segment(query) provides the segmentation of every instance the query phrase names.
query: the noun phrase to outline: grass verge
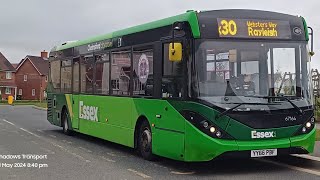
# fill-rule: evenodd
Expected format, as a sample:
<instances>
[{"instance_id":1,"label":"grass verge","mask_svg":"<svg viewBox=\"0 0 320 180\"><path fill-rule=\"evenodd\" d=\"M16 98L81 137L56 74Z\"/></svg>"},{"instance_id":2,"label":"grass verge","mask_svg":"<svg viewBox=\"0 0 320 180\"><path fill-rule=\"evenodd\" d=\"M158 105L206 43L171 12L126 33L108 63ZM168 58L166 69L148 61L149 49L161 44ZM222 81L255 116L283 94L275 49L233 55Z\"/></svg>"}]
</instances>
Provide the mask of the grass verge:
<instances>
[{"instance_id":1,"label":"grass verge","mask_svg":"<svg viewBox=\"0 0 320 180\"><path fill-rule=\"evenodd\" d=\"M320 141L320 129L317 129L316 132L316 140L319 141Z\"/></svg>"},{"instance_id":2,"label":"grass verge","mask_svg":"<svg viewBox=\"0 0 320 180\"><path fill-rule=\"evenodd\" d=\"M45 101L40 102L38 101L17 101L19 100L13 102L15 103L12 104L17 105L32 105L43 108L47 108L47 102ZM8 105L8 103L4 101L0 101L0 105Z\"/></svg>"}]
</instances>

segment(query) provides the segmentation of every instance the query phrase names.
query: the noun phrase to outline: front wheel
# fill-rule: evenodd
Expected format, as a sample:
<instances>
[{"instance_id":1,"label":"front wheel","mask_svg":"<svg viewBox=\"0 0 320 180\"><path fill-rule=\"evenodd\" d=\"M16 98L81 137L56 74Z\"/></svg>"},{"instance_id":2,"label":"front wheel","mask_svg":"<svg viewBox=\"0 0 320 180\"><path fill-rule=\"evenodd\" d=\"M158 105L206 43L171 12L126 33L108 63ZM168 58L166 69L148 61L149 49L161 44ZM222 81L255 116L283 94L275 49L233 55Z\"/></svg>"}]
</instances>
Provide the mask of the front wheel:
<instances>
[{"instance_id":1,"label":"front wheel","mask_svg":"<svg viewBox=\"0 0 320 180\"><path fill-rule=\"evenodd\" d=\"M72 135L72 132L69 127L70 127L70 125L68 121L68 114L66 110L65 109L62 113L61 117L62 119L63 133L67 135Z\"/></svg>"},{"instance_id":2,"label":"front wheel","mask_svg":"<svg viewBox=\"0 0 320 180\"><path fill-rule=\"evenodd\" d=\"M154 155L152 153L152 136L151 129L148 122L146 121L145 121L141 124L139 134L139 151L142 157L147 160L152 160L154 159Z\"/></svg>"}]
</instances>

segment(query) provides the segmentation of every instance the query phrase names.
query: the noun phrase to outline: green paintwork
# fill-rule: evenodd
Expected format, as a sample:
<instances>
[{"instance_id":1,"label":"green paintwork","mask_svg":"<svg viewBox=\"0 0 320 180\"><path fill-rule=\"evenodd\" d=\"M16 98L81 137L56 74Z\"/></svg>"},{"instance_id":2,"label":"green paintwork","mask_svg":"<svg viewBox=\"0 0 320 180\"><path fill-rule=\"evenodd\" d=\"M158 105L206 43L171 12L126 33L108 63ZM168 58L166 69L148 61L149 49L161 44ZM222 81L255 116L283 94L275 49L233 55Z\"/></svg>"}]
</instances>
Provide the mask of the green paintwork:
<instances>
[{"instance_id":1,"label":"green paintwork","mask_svg":"<svg viewBox=\"0 0 320 180\"><path fill-rule=\"evenodd\" d=\"M177 110L178 111L184 110L188 110L192 111L197 112L202 115L209 120L224 130L226 129L230 118L226 116L221 117L217 122L215 119L215 118L219 113L217 110L210 108L207 106L194 102L185 102L181 103L181 101L174 101L170 100L170 102Z\"/></svg>"},{"instance_id":2,"label":"green paintwork","mask_svg":"<svg viewBox=\"0 0 320 180\"><path fill-rule=\"evenodd\" d=\"M217 120L215 118L218 113L219 115L219 112L207 106L198 103L192 102L187 102L181 103L181 101L170 101L171 104L179 111L183 110L188 110L192 111L197 112L212 122L220 128L226 131L233 137L234 137L238 140L251 140L252 142L251 135L251 131L258 130L260 129L254 129L247 126L237 121L232 119L227 116L224 116ZM298 129L301 126L293 126L289 127L279 128L265 129L261 130L264 131L275 131L276 133L276 139L284 138L292 136Z\"/></svg>"},{"instance_id":3,"label":"green paintwork","mask_svg":"<svg viewBox=\"0 0 320 180\"><path fill-rule=\"evenodd\" d=\"M308 42L309 40L309 30L306 22L304 18L302 17L301 16L304 27L305 37Z\"/></svg>"},{"instance_id":4,"label":"green paintwork","mask_svg":"<svg viewBox=\"0 0 320 180\"><path fill-rule=\"evenodd\" d=\"M291 142L291 146L294 147L303 147L310 153L311 153L315 150L314 149L316 138L316 128L314 128L310 133L306 135L302 135L293 137L290 138Z\"/></svg>"},{"instance_id":5,"label":"green paintwork","mask_svg":"<svg viewBox=\"0 0 320 180\"><path fill-rule=\"evenodd\" d=\"M161 27L170 25L177 21L184 21L189 22L192 32L194 38L200 38L200 30L199 28L197 16L195 11L188 11L188 12L178 15L167 18L152 22L132 27L107 34L98 36L83 40L67 43L67 44L56 47L53 51L58 51L70 48L79 46L96 42L113 38L120 37L126 35L144 31Z\"/></svg>"},{"instance_id":6,"label":"green paintwork","mask_svg":"<svg viewBox=\"0 0 320 180\"><path fill-rule=\"evenodd\" d=\"M156 126L152 128L153 134L153 152L156 154L178 160L183 160L185 143L184 145L185 137L185 120L175 108L169 103L165 100L161 100L145 99L136 98L134 100L138 114L144 115L150 122ZM162 118L156 118L156 115L160 115Z\"/></svg>"},{"instance_id":7,"label":"green paintwork","mask_svg":"<svg viewBox=\"0 0 320 180\"><path fill-rule=\"evenodd\" d=\"M277 137L274 139L253 140L249 138L252 129L228 117L223 117L217 121L213 118L217 111L206 106L195 102L138 98L86 95L56 94L48 93L50 99L55 96L57 100L57 107L50 109L56 112L61 112L62 108L66 107L70 115L69 121L72 125L74 131L90 135L130 147L134 148L134 139L135 127L139 118L143 117L147 119L151 127L153 140L152 143L154 154L172 159L184 161L209 161L226 152L233 151L239 151L261 149L299 147L304 147L309 153L313 151L315 136L315 130L308 134L297 136L292 136L295 131L299 128L298 126L270 129L276 131ZM192 110L201 114L233 136L236 140L225 140L212 138L202 132L187 121L183 117L178 111L184 109ZM93 106L98 107L98 122L83 119L79 119L79 101L83 101L86 106ZM61 124L60 120L56 115L51 119L47 119L53 124L60 126ZM67 103L69 102L75 103L72 105Z\"/></svg>"},{"instance_id":8,"label":"green paintwork","mask_svg":"<svg viewBox=\"0 0 320 180\"><path fill-rule=\"evenodd\" d=\"M48 105L48 113L52 114L51 118L52 119L48 118L48 121L52 124L59 126L61 126L61 115L62 109L64 106L67 107L67 102L65 96L65 94L55 93L56 94L48 93L48 104L51 104L50 106ZM56 100L56 107L53 107L53 102L55 98ZM68 111L69 113L69 110Z\"/></svg>"},{"instance_id":9,"label":"green paintwork","mask_svg":"<svg viewBox=\"0 0 320 180\"><path fill-rule=\"evenodd\" d=\"M203 133L192 125L191 123L187 122L186 123L186 132L185 141L186 145L185 146L185 157L184 161L209 161L223 153L229 151L236 151L238 150L237 143L235 140L228 140L214 139Z\"/></svg>"},{"instance_id":10,"label":"green paintwork","mask_svg":"<svg viewBox=\"0 0 320 180\"><path fill-rule=\"evenodd\" d=\"M256 141L251 139L251 131L257 130L257 131L261 132L272 131L276 132L276 137L272 139L277 139L286 138L292 136L300 127L300 125L287 127L278 128L262 129L263 130L255 129L251 128L235 120L231 119L226 130L229 134L239 140L247 140Z\"/></svg>"}]
</instances>

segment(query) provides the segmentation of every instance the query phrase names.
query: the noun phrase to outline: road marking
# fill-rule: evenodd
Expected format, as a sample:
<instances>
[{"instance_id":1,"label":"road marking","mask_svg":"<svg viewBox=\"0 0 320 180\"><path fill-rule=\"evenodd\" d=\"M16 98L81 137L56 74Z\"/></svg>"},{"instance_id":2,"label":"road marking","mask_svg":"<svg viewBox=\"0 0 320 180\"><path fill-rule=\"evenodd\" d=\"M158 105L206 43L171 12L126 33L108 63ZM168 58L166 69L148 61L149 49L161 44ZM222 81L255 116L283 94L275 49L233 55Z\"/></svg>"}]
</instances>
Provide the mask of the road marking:
<instances>
[{"instance_id":1,"label":"road marking","mask_svg":"<svg viewBox=\"0 0 320 180\"><path fill-rule=\"evenodd\" d=\"M72 144L72 142L65 140L61 140L64 142L70 144Z\"/></svg>"},{"instance_id":2,"label":"road marking","mask_svg":"<svg viewBox=\"0 0 320 180\"><path fill-rule=\"evenodd\" d=\"M127 169L128 171L133 172L133 173L146 179L149 178L151 178L151 176L149 176L143 173L137 171L133 169Z\"/></svg>"},{"instance_id":3,"label":"road marking","mask_svg":"<svg viewBox=\"0 0 320 180\"><path fill-rule=\"evenodd\" d=\"M318 161L320 162L320 158L318 157L307 155L291 155L293 156L307 159L311 160Z\"/></svg>"},{"instance_id":4,"label":"road marking","mask_svg":"<svg viewBox=\"0 0 320 180\"><path fill-rule=\"evenodd\" d=\"M31 143L38 144L38 143L34 141L30 141L33 142Z\"/></svg>"},{"instance_id":5,"label":"road marking","mask_svg":"<svg viewBox=\"0 0 320 180\"><path fill-rule=\"evenodd\" d=\"M23 128L19 128L22 130L30 134L39 138L40 138L40 136L29 131Z\"/></svg>"},{"instance_id":6,"label":"road marking","mask_svg":"<svg viewBox=\"0 0 320 180\"><path fill-rule=\"evenodd\" d=\"M38 132L45 133L41 130L37 129Z\"/></svg>"},{"instance_id":7,"label":"road marking","mask_svg":"<svg viewBox=\"0 0 320 180\"><path fill-rule=\"evenodd\" d=\"M113 153L106 153L109 155L113 157L126 157L128 156L121 155L117 155Z\"/></svg>"},{"instance_id":8,"label":"road marking","mask_svg":"<svg viewBox=\"0 0 320 180\"><path fill-rule=\"evenodd\" d=\"M81 147L78 148L86 151L90 153L92 153L92 151L88 149Z\"/></svg>"},{"instance_id":9,"label":"road marking","mask_svg":"<svg viewBox=\"0 0 320 180\"><path fill-rule=\"evenodd\" d=\"M51 137L56 138L56 136L54 135L48 135Z\"/></svg>"},{"instance_id":10,"label":"road marking","mask_svg":"<svg viewBox=\"0 0 320 180\"><path fill-rule=\"evenodd\" d=\"M73 156L77 157L82 160L86 162L90 162L92 161L88 160L81 156L77 154L72 152L65 148L59 145L52 142L48 142L50 143L54 146L58 147L68 153L73 155Z\"/></svg>"},{"instance_id":11,"label":"road marking","mask_svg":"<svg viewBox=\"0 0 320 180\"><path fill-rule=\"evenodd\" d=\"M63 147L59 145L54 143L47 140L46 140L40 136L29 131L23 128L18 128L21 130L25 132L41 139L53 145L54 146L58 147L66 152L71 154L86 162L91 162L91 161L86 159L83 157L79 155L69 151L68 149L64 148ZM16 127L16 125L10 122L5 120L6 119L2 119L3 121L8 123ZM20 135L23 136L25 135Z\"/></svg>"},{"instance_id":12,"label":"road marking","mask_svg":"<svg viewBox=\"0 0 320 180\"><path fill-rule=\"evenodd\" d=\"M65 149L63 147L57 144L53 143L50 143L53 145L62 149Z\"/></svg>"},{"instance_id":13,"label":"road marking","mask_svg":"<svg viewBox=\"0 0 320 180\"><path fill-rule=\"evenodd\" d=\"M71 152L71 154L83 160L88 163L92 161L88 160L81 156L75 153L73 153ZM69 152L69 153L70 153L70 152Z\"/></svg>"},{"instance_id":14,"label":"road marking","mask_svg":"<svg viewBox=\"0 0 320 180\"><path fill-rule=\"evenodd\" d=\"M41 147L39 148L51 154L55 154L55 152L50 150L50 149L45 148Z\"/></svg>"},{"instance_id":15,"label":"road marking","mask_svg":"<svg viewBox=\"0 0 320 180\"><path fill-rule=\"evenodd\" d=\"M315 175L320 176L320 171L317 171L309 169L299 167L295 166L282 163L269 160L263 159L255 159L258 161L264 162L272 164L279 166L285 167L290 169L302 172L311 174Z\"/></svg>"},{"instance_id":16,"label":"road marking","mask_svg":"<svg viewBox=\"0 0 320 180\"><path fill-rule=\"evenodd\" d=\"M171 171L170 173L178 175L188 175L195 174L195 172L194 171L188 172L181 172L175 171Z\"/></svg>"},{"instance_id":17,"label":"road marking","mask_svg":"<svg viewBox=\"0 0 320 180\"><path fill-rule=\"evenodd\" d=\"M102 155L102 159L103 159L109 162L117 162L114 160L110 159L103 156Z\"/></svg>"},{"instance_id":18,"label":"road marking","mask_svg":"<svg viewBox=\"0 0 320 180\"><path fill-rule=\"evenodd\" d=\"M106 153L111 156L116 157L116 155L112 153Z\"/></svg>"},{"instance_id":19,"label":"road marking","mask_svg":"<svg viewBox=\"0 0 320 180\"><path fill-rule=\"evenodd\" d=\"M2 119L3 121L14 126L15 126L15 124L4 119Z\"/></svg>"},{"instance_id":20,"label":"road marking","mask_svg":"<svg viewBox=\"0 0 320 180\"><path fill-rule=\"evenodd\" d=\"M150 163L157 167L166 168L164 169L168 169L170 168L160 165L159 165L155 163Z\"/></svg>"}]
</instances>

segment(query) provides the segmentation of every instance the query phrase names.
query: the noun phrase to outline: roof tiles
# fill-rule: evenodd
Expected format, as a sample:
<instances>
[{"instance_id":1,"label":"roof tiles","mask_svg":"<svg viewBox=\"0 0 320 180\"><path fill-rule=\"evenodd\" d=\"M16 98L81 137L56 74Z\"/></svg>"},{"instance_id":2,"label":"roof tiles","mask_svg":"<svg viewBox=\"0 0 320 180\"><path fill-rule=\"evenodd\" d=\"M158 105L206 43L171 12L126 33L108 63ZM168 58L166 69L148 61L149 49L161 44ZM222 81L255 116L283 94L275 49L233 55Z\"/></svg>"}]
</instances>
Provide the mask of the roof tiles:
<instances>
[{"instance_id":1,"label":"roof tiles","mask_svg":"<svg viewBox=\"0 0 320 180\"><path fill-rule=\"evenodd\" d=\"M0 71L15 71L15 69L12 65L0 51Z\"/></svg>"}]
</instances>

